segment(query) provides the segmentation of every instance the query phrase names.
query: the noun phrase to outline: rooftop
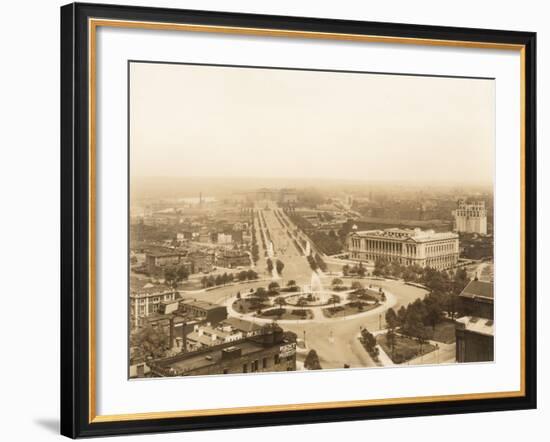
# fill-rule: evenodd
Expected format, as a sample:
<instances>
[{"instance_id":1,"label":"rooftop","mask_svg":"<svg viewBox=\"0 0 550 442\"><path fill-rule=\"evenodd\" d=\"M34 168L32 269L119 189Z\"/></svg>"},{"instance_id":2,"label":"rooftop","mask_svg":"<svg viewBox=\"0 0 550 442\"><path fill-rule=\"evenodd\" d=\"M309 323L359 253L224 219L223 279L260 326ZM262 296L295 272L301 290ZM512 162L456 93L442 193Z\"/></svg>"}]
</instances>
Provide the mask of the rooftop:
<instances>
[{"instance_id":1,"label":"rooftop","mask_svg":"<svg viewBox=\"0 0 550 442\"><path fill-rule=\"evenodd\" d=\"M261 329L261 327L253 322L234 317L229 317L221 322L222 325L228 325L239 331L248 332L256 331Z\"/></svg>"},{"instance_id":2,"label":"rooftop","mask_svg":"<svg viewBox=\"0 0 550 442\"><path fill-rule=\"evenodd\" d=\"M154 361L154 363L162 369L172 369L177 373L185 374L187 372L213 365L218 364L222 357L223 350L229 348L240 348L243 356L253 353L259 352L265 349L261 344L246 340L241 342L226 343L203 350L188 353L184 353L174 357L163 360Z\"/></svg>"},{"instance_id":3,"label":"rooftop","mask_svg":"<svg viewBox=\"0 0 550 442\"><path fill-rule=\"evenodd\" d=\"M460 294L461 297L474 298L484 298L494 300L494 288L492 283L484 281L477 280L473 280L466 286Z\"/></svg>"},{"instance_id":4,"label":"rooftop","mask_svg":"<svg viewBox=\"0 0 550 442\"><path fill-rule=\"evenodd\" d=\"M401 228L388 228L390 229L360 231L354 232L354 235L362 237L392 239L405 240L409 239L416 242L425 242L437 240L458 239L458 234L453 232L436 232L433 230L422 230L418 228L411 229Z\"/></svg>"},{"instance_id":5,"label":"rooftop","mask_svg":"<svg viewBox=\"0 0 550 442\"><path fill-rule=\"evenodd\" d=\"M489 336L494 336L494 321L490 319L474 317L475 316L466 316L457 319L456 321L462 325L466 330L477 333Z\"/></svg>"},{"instance_id":6,"label":"rooftop","mask_svg":"<svg viewBox=\"0 0 550 442\"><path fill-rule=\"evenodd\" d=\"M149 285L149 284L139 288L134 288L132 284L131 289L131 296L148 296L166 294L175 292L175 290L167 286L163 285Z\"/></svg>"},{"instance_id":7,"label":"rooftop","mask_svg":"<svg viewBox=\"0 0 550 442\"><path fill-rule=\"evenodd\" d=\"M187 255L188 254L184 251L161 251L155 250L157 251L147 251L145 255L150 256L157 258L168 257L183 257Z\"/></svg>"},{"instance_id":8,"label":"rooftop","mask_svg":"<svg viewBox=\"0 0 550 442\"><path fill-rule=\"evenodd\" d=\"M223 307L223 306L216 304L211 303L207 301L194 299L182 299L181 304L185 306L189 306L206 310L214 309Z\"/></svg>"}]
</instances>

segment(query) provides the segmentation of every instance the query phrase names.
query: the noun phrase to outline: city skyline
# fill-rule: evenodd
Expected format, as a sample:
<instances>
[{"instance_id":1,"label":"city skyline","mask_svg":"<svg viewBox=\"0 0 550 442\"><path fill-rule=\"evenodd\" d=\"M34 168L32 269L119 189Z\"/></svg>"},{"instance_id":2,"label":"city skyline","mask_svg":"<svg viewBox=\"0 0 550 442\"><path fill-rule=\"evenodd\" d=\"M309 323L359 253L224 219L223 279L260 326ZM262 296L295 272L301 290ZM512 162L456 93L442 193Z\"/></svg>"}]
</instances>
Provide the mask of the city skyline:
<instances>
[{"instance_id":1,"label":"city skyline","mask_svg":"<svg viewBox=\"0 0 550 442\"><path fill-rule=\"evenodd\" d=\"M129 208L129 378L190 376L480 362L494 361L494 117L494 84L492 80L131 62L129 76L130 193Z\"/></svg>"}]
</instances>

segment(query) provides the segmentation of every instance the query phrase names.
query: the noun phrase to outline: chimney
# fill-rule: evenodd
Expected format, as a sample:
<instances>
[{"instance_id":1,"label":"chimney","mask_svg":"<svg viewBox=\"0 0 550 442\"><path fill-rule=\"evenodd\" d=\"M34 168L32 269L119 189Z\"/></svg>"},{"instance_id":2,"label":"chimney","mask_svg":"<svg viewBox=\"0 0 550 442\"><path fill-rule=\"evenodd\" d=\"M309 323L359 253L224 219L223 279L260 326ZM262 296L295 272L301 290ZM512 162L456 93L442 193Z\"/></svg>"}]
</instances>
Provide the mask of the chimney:
<instances>
[{"instance_id":1,"label":"chimney","mask_svg":"<svg viewBox=\"0 0 550 442\"><path fill-rule=\"evenodd\" d=\"M181 351L182 353L186 353L187 349L186 350L187 342L187 324L188 323L184 322L182 324L182 347Z\"/></svg>"}]
</instances>

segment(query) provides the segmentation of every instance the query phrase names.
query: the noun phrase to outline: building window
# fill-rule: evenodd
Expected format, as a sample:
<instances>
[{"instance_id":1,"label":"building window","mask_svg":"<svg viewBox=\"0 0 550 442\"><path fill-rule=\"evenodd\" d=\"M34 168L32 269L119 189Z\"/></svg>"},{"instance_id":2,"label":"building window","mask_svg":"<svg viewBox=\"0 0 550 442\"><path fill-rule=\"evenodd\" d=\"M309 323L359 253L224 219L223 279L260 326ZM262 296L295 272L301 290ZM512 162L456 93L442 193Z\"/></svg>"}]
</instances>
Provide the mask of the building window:
<instances>
[{"instance_id":1,"label":"building window","mask_svg":"<svg viewBox=\"0 0 550 442\"><path fill-rule=\"evenodd\" d=\"M224 369L223 370L223 374L228 374L228 369L226 368Z\"/></svg>"},{"instance_id":2,"label":"building window","mask_svg":"<svg viewBox=\"0 0 550 442\"><path fill-rule=\"evenodd\" d=\"M247 373L248 371L248 364L246 363L244 364L243 365L243 373Z\"/></svg>"},{"instance_id":3,"label":"building window","mask_svg":"<svg viewBox=\"0 0 550 442\"><path fill-rule=\"evenodd\" d=\"M267 366L268 359L264 357L262 362L262 366L264 369L268 367Z\"/></svg>"},{"instance_id":4,"label":"building window","mask_svg":"<svg viewBox=\"0 0 550 442\"><path fill-rule=\"evenodd\" d=\"M274 358L274 362L275 364L279 364L280 362L280 358L279 354L276 354Z\"/></svg>"}]
</instances>

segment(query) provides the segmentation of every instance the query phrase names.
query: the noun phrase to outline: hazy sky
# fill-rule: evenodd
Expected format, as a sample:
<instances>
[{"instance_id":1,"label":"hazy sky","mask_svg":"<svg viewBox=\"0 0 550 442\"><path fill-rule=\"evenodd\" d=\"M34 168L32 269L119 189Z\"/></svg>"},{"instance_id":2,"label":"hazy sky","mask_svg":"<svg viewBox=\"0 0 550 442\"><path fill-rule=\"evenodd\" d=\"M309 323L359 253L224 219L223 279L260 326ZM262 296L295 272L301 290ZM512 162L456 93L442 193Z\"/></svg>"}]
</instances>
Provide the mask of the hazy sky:
<instances>
[{"instance_id":1,"label":"hazy sky","mask_svg":"<svg viewBox=\"0 0 550 442\"><path fill-rule=\"evenodd\" d=\"M484 183L492 182L494 163L494 80L482 80L366 74L359 74L143 63L132 63L130 69L131 92L130 101L131 173L133 177L144 176L290 177L373 180Z\"/></svg>"}]
</instances>

